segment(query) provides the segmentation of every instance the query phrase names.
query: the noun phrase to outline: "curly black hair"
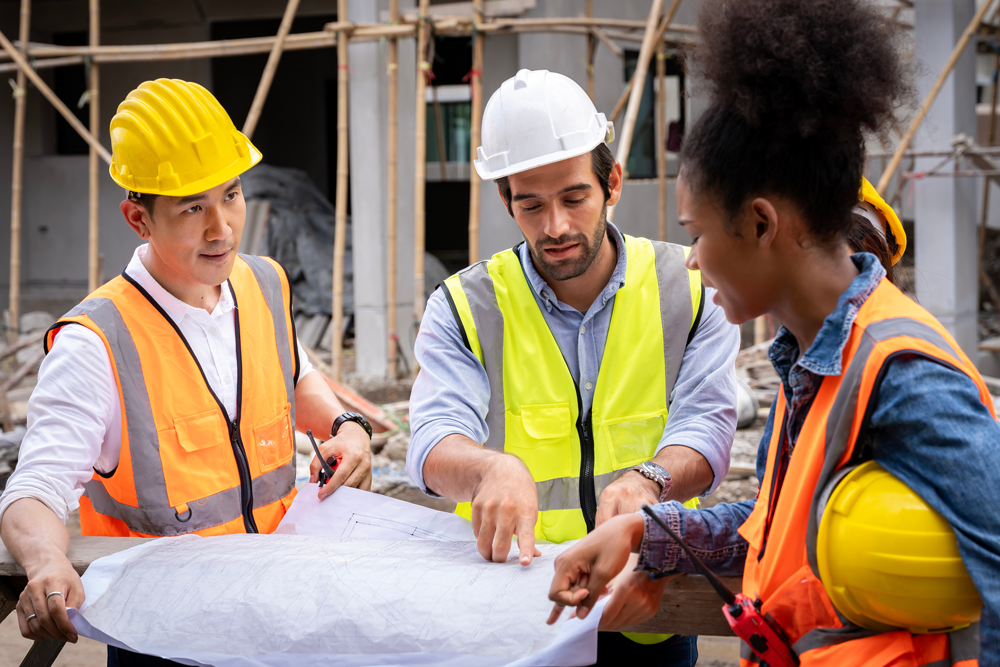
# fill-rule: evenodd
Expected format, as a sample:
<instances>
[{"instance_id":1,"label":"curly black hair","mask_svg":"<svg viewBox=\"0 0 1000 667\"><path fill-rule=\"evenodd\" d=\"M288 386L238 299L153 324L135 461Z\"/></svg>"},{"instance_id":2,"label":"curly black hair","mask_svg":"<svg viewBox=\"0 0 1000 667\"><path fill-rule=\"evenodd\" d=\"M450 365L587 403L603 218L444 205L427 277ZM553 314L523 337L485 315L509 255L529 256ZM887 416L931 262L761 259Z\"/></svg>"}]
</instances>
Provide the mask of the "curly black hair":
<instances>
[{"instance_id":1,"label":"curly black hair","mask_svg":"<svg viewBox=\"0 0 1000 667\"><path fill-rule=\"evenodd\" d=\"M700 42L691 59L693 73L707 84L711 104L686 137L682 150L683 174L694 192L707 191L719 198L727 214L733 219L751 197L766 195L785 197L798 206L816 242L827 243L843 239L851 224L851 207L857 202L863 168L865 131L882 135L894 110L911 96L910 78L898 54L898 32L868 3L858 0L705 0L699 19Z\"/></svg>"}]
</instances>

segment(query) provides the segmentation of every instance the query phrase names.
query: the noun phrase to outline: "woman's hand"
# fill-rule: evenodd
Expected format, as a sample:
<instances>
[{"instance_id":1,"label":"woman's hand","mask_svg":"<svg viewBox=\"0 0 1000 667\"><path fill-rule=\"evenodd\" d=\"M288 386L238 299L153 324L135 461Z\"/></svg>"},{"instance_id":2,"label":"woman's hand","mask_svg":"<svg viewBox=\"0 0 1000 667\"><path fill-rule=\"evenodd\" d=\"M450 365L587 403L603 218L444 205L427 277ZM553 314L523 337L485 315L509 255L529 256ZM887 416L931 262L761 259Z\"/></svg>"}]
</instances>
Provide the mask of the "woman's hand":
<instances>
[{"instance_id":1,"label":"woman's hand","mask_svg":"<svg viewBox=\"0 0 1000 667\"><path fill-rule=\"evenodd\" d=\"M620 631L649 619L658 611L665 586L673 577L654 579L646 571L633 571L638 559L638 554L633 553L622 571L609 585L610 598L604 608L599 629L603 631Z\"/></svg>"},{"instance_id":2,"label":"woman's hand","mask_svg":"<svg viewBox=\"0 0 1000 667\"><path fill-rule=\"evenodd\" d=\"M596 602L606 591L607 584L619 574L627 563L632 551L636 551L641 543L644 529L643 517L638 514L626 514L610 519L577 544L560 555L555 562L555 573L548 598L555 603L547 623L554 624L566 606L577 606L576 615L581 619L585 618Z\"/></svg>"}]
</instances>

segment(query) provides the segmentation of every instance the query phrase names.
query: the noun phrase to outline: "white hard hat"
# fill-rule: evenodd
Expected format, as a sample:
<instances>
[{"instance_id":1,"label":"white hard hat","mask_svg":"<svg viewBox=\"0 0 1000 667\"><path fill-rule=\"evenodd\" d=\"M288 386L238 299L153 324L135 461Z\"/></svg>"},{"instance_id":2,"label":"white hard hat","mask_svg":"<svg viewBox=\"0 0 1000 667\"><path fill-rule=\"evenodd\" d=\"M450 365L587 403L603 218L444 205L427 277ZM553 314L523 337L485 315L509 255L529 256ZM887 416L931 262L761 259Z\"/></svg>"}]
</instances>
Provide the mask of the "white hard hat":
<instances>
[{"instance_id":1,"label":"white hard hat","mask_svg":"<svg viewBox=\"0 0 1000 667\"><path fill-rule=\"evenodd\" d=\"M506 80L490 99L484 111L482 123L482 145L477 148L476 170L483 180L492 180L587 153L601 142L610 143L614 138L613 123L597 110L590 98L578 84L566 76L544 70L533 71L523 68L513 78Z\"/></svg>"}]
</instances>

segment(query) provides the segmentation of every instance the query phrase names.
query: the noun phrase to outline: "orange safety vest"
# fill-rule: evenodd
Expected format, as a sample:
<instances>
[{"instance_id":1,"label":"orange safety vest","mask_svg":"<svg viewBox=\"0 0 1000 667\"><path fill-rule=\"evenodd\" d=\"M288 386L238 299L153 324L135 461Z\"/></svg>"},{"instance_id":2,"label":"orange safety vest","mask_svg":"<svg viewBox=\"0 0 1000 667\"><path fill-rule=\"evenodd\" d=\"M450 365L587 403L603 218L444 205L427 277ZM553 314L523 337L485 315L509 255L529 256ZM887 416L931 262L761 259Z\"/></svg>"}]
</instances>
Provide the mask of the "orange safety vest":
<instances>
[{"instance_id":1,"label":"orange safety vest","mask_svg":"<svg viewBox=\"0 0 1000 667\"><path fill-rule=\"evenodd\" d=\"M229 281L235 304L237 368L237 413L234 421L208 384L201 367L177 325L127 272L103 285L53 325L44 340L47 353L61 328L71 323L82 325L99 335L107 349L119 391L121 406L121 452L118 466L109 473L97 472L87 483L79 505L83 535L155 537L196 533L204 535L250 532L273 533L295 495L294 424L294 387L300 370L290 304L291 292L285 271L272 259L239 255Z\"/></svg>"},{"instance_id":2,"label":"orange safety vest","mask_svg":"<svg viewBox=\"0 0 1000 667\"><path fill-rule=\"evenodd\" d=\"M738 531L749 543L743 582L744 595L763 600L762 609L786 631L803 667L842 667L846 665L870 667L914 667L924 665L978 665L978 623L953 633L916 635L904 630L880 633L854 626L834 608L819 578L816 550L818 525L817 512L825 502L827 487L839 479L837 472L872 458L867 443L855 447L877 401L879 385L889 362L898 354L913 354L932 359L968 375L979 388L981 399L993 415L992 399L977 370L940 322L884 278L859 310L843 352L841 376L825 376L806 417L780 486L776 482L776 466L780 460L786 413L784 388L779 389L766 470L754 510ZM743 667L757 663L745 642L741 654Z\"/></svg>"}]
</instances>

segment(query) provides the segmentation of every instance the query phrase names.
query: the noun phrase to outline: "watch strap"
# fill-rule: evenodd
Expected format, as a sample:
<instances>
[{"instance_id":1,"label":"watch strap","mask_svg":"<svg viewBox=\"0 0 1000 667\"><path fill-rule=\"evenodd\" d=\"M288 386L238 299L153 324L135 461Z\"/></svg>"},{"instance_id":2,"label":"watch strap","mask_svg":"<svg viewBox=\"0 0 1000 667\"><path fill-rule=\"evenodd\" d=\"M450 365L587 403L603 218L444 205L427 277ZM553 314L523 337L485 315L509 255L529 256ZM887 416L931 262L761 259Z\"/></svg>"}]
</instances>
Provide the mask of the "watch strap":
<instances>
[{"instance_id":1,"label":"watch strap","mask_svg":"<svg viewBox=\"0 0 1000 667\"><path fill-rule=\"evenodd\" d=\"M658 499L660 503L666 502L666 497L673 483L672 477L667 470L655 463L648 461L631 468L647 478L657 483L662 487Z\"/></svg>"},{"instance_id":2,"label":"watch strap","mask_svg":"<svg viewBox=\"0 0 1000 667\"><path fill-rule=\"evenodd\" d=\"M334 422L331 431L331 437L336 437L342 425L348 421L352 421L360 425L366 432L371 439L373 432L371 426L365 417L359 413L353 412L345 412L337 417Z\"/></svg>"}]
</instances>

